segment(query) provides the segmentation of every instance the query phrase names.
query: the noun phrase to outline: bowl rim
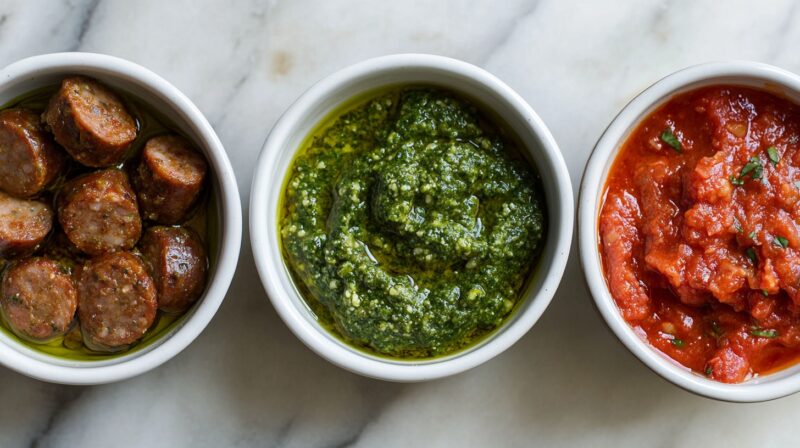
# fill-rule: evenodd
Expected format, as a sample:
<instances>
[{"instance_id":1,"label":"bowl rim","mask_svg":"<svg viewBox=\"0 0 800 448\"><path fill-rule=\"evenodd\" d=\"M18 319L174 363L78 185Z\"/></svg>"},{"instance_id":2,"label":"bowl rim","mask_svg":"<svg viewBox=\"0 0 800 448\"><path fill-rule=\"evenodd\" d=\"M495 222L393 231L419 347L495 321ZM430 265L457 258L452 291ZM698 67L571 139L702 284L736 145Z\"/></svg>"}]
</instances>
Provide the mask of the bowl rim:
<instances>
[{"instance_id":1,"label":"bowl rim","mask_svg":"<svg viewBox=\"0 0 800 448\"><path fill-rule=\"evenodd\" d=\"M557 144L545 124L525 101L507 85L484 69L456 59L431 54L394 54L365 60L332 73L309 88L288 108L275 125L263 145L254 174L250 200L250 231L252 247L259 276L270 300L283 321L306 346L330 362L349 371L373 378L401 382L425 381L456 374L480 365L507 349L531 329L551 301L565 269L572 239L574 212L572 188L567 168ZM410 69L423 70L468 78L482 89L502 98L540 141L541 151L555 175L557 204L548 204L548 212L561 216L560 233L551 228L551 236L558 234L552 260L540 260L539 274L543 279L538 295L524 298L531 304L518 310L514 321L473 348L436 361L419 362L373 357L354 349L346 349L341 342L334 342L325 328L306 319L289 297L297 297L303 303L297 292L285 289L280 279L290 277L280 256L275 259L270 251L271 246L277 245L278 236L268 234L267 219L276 219L277 210L267 209L268 188L275 188L276 181L258 173L270 171L287 141L298 132L310 132L300 122L305 113L319 107L322 101L333 96L351 80L365 76L381 76Z\"/></svg>"},{"instance_id":2,"label":"bowl rim","mask_svg":"<svg viewBox=\"0 0 800 448\"><path fill-rule=\"evenodd\" d=\"M241 206L235 174L222 144L206 118L187 96L166 80L148 69L125 59L96 53L66 52L33 56L14 62L0 70L0 89L6 89L9 83L20 82L62 72L66 75L88 69L101 79L105 76L137 86L165 102L190 126L201 142L201 146L210 150L205 155L215 174L220 212L220 236L218 244L218 256L213 276L209 280L205 293L189 316L177 327L147 348L107 362L81 361L68 361L54 364L43 360L48 357L35 356L0 342L0 363L13 370L39 380L61 384L86 385L109 383L139 375L157 367L181 352L203 331L215 314L224 299L234 274L241 244L242 218Z\"/></svg>"},{"instance_id":3,"label":"bowl rim","mask_svg":"<svg viewBox=\"0 0 800 448\"><path fill-rule=\"evenodd\" d=\"M678 387L698 395L722 401L735 402L757 402L775 399L800 391L800 371L774 378L781 371L739 384L726 384L703 377L680 365L637 336L630 325L623 319L606 283L599 251L598 219L609 167L617 155L619 146L643 119L656 108L676 95L702 86L719 85L747 85L769 91L776 87L800 94L800 77L786 70L770 65L752 61L732 60L709 62L688 67L669 74L646 88L623 107L599 138L586 164L579 191L578 208L578 248L585 280L596 307L608 326L623 345L651 370Z\"/></svg>"}]
</instances>

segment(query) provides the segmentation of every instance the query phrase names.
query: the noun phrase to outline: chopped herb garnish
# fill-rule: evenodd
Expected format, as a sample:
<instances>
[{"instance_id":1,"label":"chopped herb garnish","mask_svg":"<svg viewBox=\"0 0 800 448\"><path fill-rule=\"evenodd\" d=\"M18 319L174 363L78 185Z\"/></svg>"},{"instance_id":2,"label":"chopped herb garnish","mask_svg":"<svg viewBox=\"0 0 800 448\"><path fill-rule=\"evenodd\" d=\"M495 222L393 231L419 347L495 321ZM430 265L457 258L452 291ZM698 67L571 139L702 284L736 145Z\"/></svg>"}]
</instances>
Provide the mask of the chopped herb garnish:
<instances>
[{"instance_id":1,"label":"chopped herb garnish","mask_svg":"<svg viewBox=\"0 0 800 448\"><path fill-rule=\"evenodd\" d=\"M739 175L739 179L742 180L745 176L750 175L751 179L756 180L761 178L763 174L763 166L760 159L756 156L752 156L749 160L742 168Z\"/></svg>"},{"instance_id":2,"label":"chopped herb garnish","mask_svg":"<svg viewBox=\"0 0 800 448\"><path fill-rule=\"evenodd\" d=\"M730 179L731 184L735 186L740 186L744 185L744 180L731 176Z\"/></svg>"},{"instance_id":3,"label":"chopped herb garnish","mask_svg":"<svg viewBox=\"0 0 800 448\"><path fill-rule=\"evenodd\" d=\"M743 233L743 229L744 230L740 222L736 219L734 219L734 229L735 229L737 233Z\"/></svg>"},{"instance_id":4,"label":"chopped herb garnish","mask_svg":"<svg viewBox=\"0 0 800 448\"><path fill-rule=\"evenodd\" d=\"M762 290L761 292L764 297L768 297L769 296L769 292L765 290Z\"/></svg>"},{"instance_id":5,"label":"chopped herb garnish","mask_svg":"<svg viewBox=\"0 0 800 448\"><path fill-rule=\"evenodd\" d=\"M763 329L756 327L750 329L750 334L757 337L770 338L774 338L778 336L778 331L774 329Z\"/></svg>"},{"instance_id":6,"label":"chopped herb garnish","mask_svg":"<svg viewBox=\"0 0 800 448\"><path fill-rule=\"evenodd\" d=\"M706 367L704 372L707 377L710 377L713 372L713 368L710 365L706 366Z\"/></svg>"},{"instance_id":7,"label":"chopped herb garnish","mask_svg":"<svg viewBox=\"0 0 800 448\"><path fill-rule=\"evenodd\" d=\"M711 324L713 337L714 335L717 339L718 338L724 335L724 332L722 328L718 325L716 321L712 321Z\"/></svg>"},{"instance_id":8,"label":"chopped herb garnish","mask_svg":"<svg viewBox=\"0 0 800 448\"><path fill-rule=\"evenodd\" d=\"M754 264L757 263L757 255L753 247L749 247L745 252L745 254Z\"/></svg>"},{"instance_id":9,"label":"chopped herb garnish","mask_svg":"<svg viewBox=\"0 0 800 448\"><path fill-rule=\"evenodd\" d=\"M670 128L666 128L660 135L661 140L673 148L677 153L682 153L682 145L681 143Z\"/></svg>"},{"instance_id":10,"label":"chopped herb garnish","mask_svg":"<svg viewBox=\"0 0 800 448\"><path fill-rule=\"evenodd\" d=\"M683 348L684 346L685 345L683 340L678 338L674 338L669 341L676 347L679 348Z\"/></svg>"},{"instance_id":11,"label":"chopped herb garnish","mask_svg":"<svg viewBox=\"0 0 800 448\"><path fill-rule=\"evenodd\" d=\"M8 297L8 301L18 304L22 302L21 301L19 295L20 294L15 294Z\"/></svg>"},{"instance_id":12,"label":"chopped herb garnish","mask_svg":"<svg viewBox=\"0 0 800 448\"><path fill-rule=\"evenodd\" d=\"M756 235L756 232L755 231L751 231L748 235L749 238L751 239L755 239Z\"/></svg>"},{"instance_id":13,"label":"chopped herb garnish","mask_svg":"<svg viewBox=\"0 0 800 448\"><path fill-rule=\"evenodd\" d=\"M773 243L778 246L784 249L788 247L789 243L788 239L784 237L780 236L775 236L773 240Z\"/></svg>"},{"instance_id":14,"label":"chopped herb garnish","mask_svg":"<svg viewBox=\"0 0 800 448\"><path fill-rule=\"evenodd\" d=\"M780 156L775 146L770 146L767 150L768 155L770 160L774 165L778 164L780 160Z\"/></svg>"}]
</instances>

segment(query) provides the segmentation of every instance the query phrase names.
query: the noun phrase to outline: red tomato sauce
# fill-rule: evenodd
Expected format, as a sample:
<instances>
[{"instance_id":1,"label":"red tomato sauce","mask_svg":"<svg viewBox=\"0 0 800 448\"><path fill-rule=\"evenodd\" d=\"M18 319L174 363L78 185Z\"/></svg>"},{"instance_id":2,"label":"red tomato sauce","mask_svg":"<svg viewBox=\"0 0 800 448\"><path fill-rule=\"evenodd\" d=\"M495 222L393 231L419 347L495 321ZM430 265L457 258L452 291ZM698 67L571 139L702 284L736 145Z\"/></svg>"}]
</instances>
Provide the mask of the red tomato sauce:
<instances>
[{"instance_id":1,"label":"red tomato sauce","mask_svg":"<svg viewBox=\"0 0 800 448\"><path fill-rule=\"evenodd\" d=\"M720 382L736 383L786 367L800 360L800 106L769 93L742 87L713 86L678 95L644 119L625 142L609 173L599 225L604 272L611 292L625 320L653 346L686 367Z\"/></svg>"}]
</instances>

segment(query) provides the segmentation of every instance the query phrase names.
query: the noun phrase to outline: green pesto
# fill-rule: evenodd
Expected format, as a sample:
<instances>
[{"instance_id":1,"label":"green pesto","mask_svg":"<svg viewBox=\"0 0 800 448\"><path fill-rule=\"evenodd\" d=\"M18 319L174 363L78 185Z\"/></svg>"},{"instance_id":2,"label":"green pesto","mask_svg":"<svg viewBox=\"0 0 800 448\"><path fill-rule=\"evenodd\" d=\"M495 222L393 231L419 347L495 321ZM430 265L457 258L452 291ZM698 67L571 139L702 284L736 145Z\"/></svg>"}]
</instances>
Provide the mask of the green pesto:
<instances>
[{"instance_id":1,"label":"green pesto","mask_svg":"<svg viewBox=\"0 0 800 448\"><path fill-rule=\"evenodd\" d=\"M442 89L411 87L385 91L324 122L296 157L285 188L280 225L285 258L308 303L324 323L350 343L391 357L418 358L446 355L476 342L503 322L514 307L535 264L544 229L544 215L538 176L513 142L470 102Z\"/></svg>"},{"instance_id":2,"label":"green pesto","mask_svg":"<svg viewBox=\"0 0 800 448\"><path fill-rule=\"evenodd\" d=\"M112 353L94 351L86 347L82 342L79 325L75 322L72 329L67 335L58 337L45 343L34 343L19 337L10 330L0 315L0 333L23 344L40 353L57 358L72 361L106 361L135 353L145 349L178 329L194 311L191 309L181 315L168 314L159 311L155 321L142 338L126 350ZM116 91L138 123L139 132L120 167L126 169L127 165L135 162L145 143L151 137L168 132L179 132L174 124L160 112L124 92ZM205 243L209 261L208 279L213 278L218 249L217 235L219 230L219 206L214 195L209 193L210 188L206 188L198 206L189 220L184 225L193 229L199 234ZM0 106L0 110L12 107L22 107L39 112L44 110L50 97L58 90L59 85L51 85L34 90ZM66 178L72 178L90 169L70 160L62 175L49 189L52 205L56 202L56 192L63 184ZM66 269L74 269L75 261L63 258L52 234L41 250L33 255L46 254L63 262ZM7 267L9 261L0 257L0 272Z\"/></svg>"}]
</instances>

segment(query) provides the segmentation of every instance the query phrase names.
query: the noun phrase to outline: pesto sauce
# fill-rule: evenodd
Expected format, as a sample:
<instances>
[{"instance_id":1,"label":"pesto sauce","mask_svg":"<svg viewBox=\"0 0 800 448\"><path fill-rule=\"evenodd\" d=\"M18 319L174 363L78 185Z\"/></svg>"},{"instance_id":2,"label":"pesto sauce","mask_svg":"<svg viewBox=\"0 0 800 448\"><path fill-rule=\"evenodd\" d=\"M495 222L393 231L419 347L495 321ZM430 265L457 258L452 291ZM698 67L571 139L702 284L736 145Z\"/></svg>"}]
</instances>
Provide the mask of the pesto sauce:
<instances>
[{"instance_id":1,"label":"pesto sauce","mask_svg":"<svg viewBox=\"0 0 800 448\"><path fill-rule=\"evenodd\" d=\"M349 343L391 357L418 358L446 355L474 343L500 325L516 305L527 278L535 264L544 231L544 213L537 173L520 153L519 148L472 103L445 90L423 87L406 87L382 92L323 123L295 158L284 192L280 222L284 255L307 303L327 326Z\"/></svg>"},{"instance_id":2,"label":"pesto sauce","mask_svg":"<svg viewBox=\"0 0 800 448\"><path fill-rule=\"evenodd\" d=\"M142 338L130 346L127 350L111 353L91 350L83 344L80 329L76 318L70 331L65 335L43 343L28 341L15 335L0 316L0 333L40 353L57 358L73 361L105 361L134 353L144 349L176 330L194 312L192 308L182 315L167 314L159 310L155 321ZM115 93L119 96L137 123L138 134L118 168L127 171L138 164L138 158L147 140L152 137L169 132L182 133L165 117L156 110L124 92L115 89ZM205 189L190 219L183 225L196 231L205 244L209 265L208 279L212 278L217 255L218 213L216 198ZM0 110L15 107L23 107L39 113L43 112L51 96L58 91L60 85L53 85L34 90L1 106ZM65 169L41 196L40 200L50 200L51 208L55 211L58 191L67 180L97 169L86 167L68 157ZM33 256L46 255L57 260L68 269L72 270L85 259L75 256L65 251L55 236L55 232L51 232L43 246ZM11 260L0 258L0 271L5 269ZM56 218L54 228L59 226Z\"/></svg>"}]
</instances>

